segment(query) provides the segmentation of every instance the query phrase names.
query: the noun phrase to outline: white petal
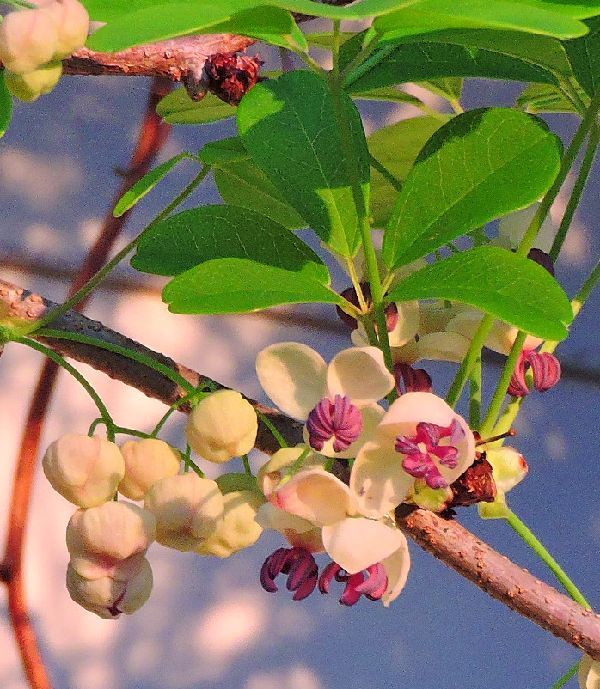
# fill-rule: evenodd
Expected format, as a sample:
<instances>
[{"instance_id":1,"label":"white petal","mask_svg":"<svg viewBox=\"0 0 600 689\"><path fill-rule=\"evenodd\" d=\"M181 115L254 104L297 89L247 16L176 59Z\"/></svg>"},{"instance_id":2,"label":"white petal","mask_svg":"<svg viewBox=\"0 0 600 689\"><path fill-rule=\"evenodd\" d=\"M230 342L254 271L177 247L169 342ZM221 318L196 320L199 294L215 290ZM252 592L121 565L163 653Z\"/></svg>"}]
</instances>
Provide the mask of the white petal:
<instances>
[{"instance_id":1,"label":"white petal","mask_svg":"<svg viewBox=\"0 0 600 689\"><path fill-rule=\"evenodd\" d=\"M369 344L368 338L365 330L363 325L359 323L357 328L351 332L351 340L354 346L361 347L368 346Z\"/></svg>"},{"instance_id":2,"label":"white petal","mask_svg":"<svg viewBox=\"0 0 600 689\"><path fill-rule=\"evenodd\" d=\"M578 677L579 683L581 689L600 689L600 661L594 661L590 656L585 655L580 662Z\"/></svg>"},{"instance_id":3,"label":"white petal","mask_svg":"<svg viewBox=\"0 0 600 689\"><path fill-rule=\"evenodd\" d=\"M396 325L392 331L388 333L389 341L391 347L398 347L402 346L414 338L418 331L420 322L420 310L418 301L409 301L396 304L398 311L398 320Z\"/></svg>"},{"instance_id":4,"label":"white petal","mask_svg":"<svg viewBox=\"0 0 600 689\"><path fill-rule=\"evenodd\" d=\"M393 553L387 558L382 561L388 577L388 587L382 598L383 605L387 607L396 599L403 589L406 583L410 566L410 555L406 538L404 538L403 544Z\"/></svg>"},{"instance_id":5,"label":"white petal","mask_svg":"<svg viewBox=\"0 0 600 689\"><path fill-rule=\"evenodd\" d=\"M462 439L455 443L458 454L457 466L453 469L438 464L439 470L448 483L452 483L471 465L475 458L475 440L473 434L465 420L459 415L441 398L432 393L420 392L411 392L403 395L392 404L379 425L377 442L383 445L387 442L392 444L397 435L414 436L416 432L416 425L420 422L432 423L447 428L455 419L463 433ZM443 438L439 443L445 445L450 444L448 438Z\"/></svg>"},{"instance_id":6,"label":"white petal","mask_svg":"<svg viewBox=\"0 0 600 689\"><path fill-rule=\"evenodd\" d=\"M447 327L448 323L457 315L467 308L461 304L453 304L449 305L444 301L433 301L420 304L420 317L419 335L422 336L430 333L444 331Z\"/></svg>"},{"instance_id":7,"label":"white petal","mask_svg":"<svg viewBox=\"0 0 600 689\"><path fill-rule=\"evenodd\" d=\"M322 526L336 522L356 512L355 499L347 485L331 474L322 469L316 468L301 471L283 485L270 496L269 500L279 508L309 521L318 526Z\"/></svg>"},{"instance_id":8,"label":"white petal","mask_svg":"<svg viewBox=\"0 0 600 689\"><path fill-rule=\"evenodd\" d=\"M281 533L288 541L293 546L302 547L310 552L323 552L324 548L322 543L320 529L308 521L284 511L269 503L264 503L259 509L255 518L257 523L264 529L272 529Z\"/></svg>"},{"instance_id":9,"label":"white petal","mask_svg":"<svg viewBox=\"0 0 600 689\"><path fill-rule=\"evenodd\" d=\"M326 377L327 365L321 356L307 345L291 342L273 344L259 352L256 361L257 376L265 392L281 410L294 418L305 420L312 409L326 394Z\"/></svg>"},{"instance_id":10,"label":"white petal","mask_svg":"<svg viewBox=\"0 0 600 689\"><path fill-rule=\"evenodd\" d=\"M538 209L540 203L536 203L524 209L509 214L500 220L499 225L499 238L504 246L508 244L509 248L517 248ZM535 246L548 253L551 249L557 228L549 214L542 224L541 229L536 238Z\"/></svg>"},{"instance_id":11,"label":"white petal","mask_svg":"<svg viewBox=\"0 0 600 689\"><path fill-rule=\"evenodd\" d=\"M406 540L402 533L397 529L386 525L381 522L359 517L345 519L337 523L324 527L322 531L323 543L327 552L334 561L350 574L361 571L374 564L381 562L404 544Z\"/></svg>"},{"instance_id":12,"label":"white petal","mask_svg":"<svg viewBox=\"0 0 600 689\"><path fill-rule=\"evenodd\" d=\"M375 442L369 442L364 445L357 456L352 469L350 481L350 488L357 497L358 511L365 516L377 518L386 514L406 499L414 483L414 478L406 473L402 468L402 456L397 453L391 443L381 445Z\"/></svg>"},{"instance_id":13,"label":"white petal","mask_svg":"<svg viewBox=\"0 0 600 689\"><path fill-rule=\"evenodd\" d=\"M457 363L462 361L469 349L471 341L462 335L454 332L447 332L435 332L423 335L416 344L416 357L415 361L421 360L440 361L447 361Z\"/></svg>"},{"instance_id":14,"label":"white petal","mask_svg":"<svg viewBox=\"0 0 600 689\"><path fill-rule=\"evenodd\" d=\"M330 363L327 369L327 386L330 398L333 399L335 394L349 397L355 406L362 406L382 399L392 390L395 384L394 378L386 368L381 350L375 347L363 347L361 348L349 348L338 353Z\"/></svg>"}]
</instances>

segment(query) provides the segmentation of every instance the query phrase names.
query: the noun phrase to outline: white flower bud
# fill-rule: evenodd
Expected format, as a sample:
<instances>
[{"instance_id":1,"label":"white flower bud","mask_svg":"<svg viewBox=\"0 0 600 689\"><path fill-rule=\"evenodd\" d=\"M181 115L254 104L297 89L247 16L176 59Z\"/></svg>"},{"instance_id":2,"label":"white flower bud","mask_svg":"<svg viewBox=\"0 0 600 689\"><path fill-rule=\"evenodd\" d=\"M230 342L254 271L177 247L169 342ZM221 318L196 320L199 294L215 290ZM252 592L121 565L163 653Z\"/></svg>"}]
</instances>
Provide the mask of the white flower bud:
<instances>
[{"instance_id":1,"label":"white flower bud","mask_svg":"<svg viewBox=\"0 0 600 689\"><path fill-rule=\"evenodd\" d=\"M527 462L523 456L516 449L509 447L486 449L486 458L492 466L493 470L493 478L499 493L504 494L512 489L526 477L529 469Z\"/></svg>"},{"instance_id":2,"label":"white flower bud","mask_svg":"<svg viewBox=\"0 0 600 689\"><path fill-rule=\"evenodd\" d=\"M265 464L260 467L257 477L258 486L267 498L274 492L284 477L288 475L290 467L297 461L304 451L304 447L296 447L294 448L283 448L275 452Z\"/></svg>"},{"instance_id":3,"label":"white flower bud","mask_svg":"<svg viewBox=\"0 0 600 689\"><path fill-rule=\"evenodd\" d=\"M33 102L43 95L50 93L59 82L63 70L61 62L53 62L30 72L18 74L9 71L5 71L5 83L9 92L14 96L25 102Z\"/></svg>"},{"instance_id":4,"label":"white flower bud","mask_svg":"<svg viewBox=\"0 0 600 689\"><path fill-rule=\"evenodd\" d=\"M46 451L42 464L45 475L54 489L69 501L81 507L93 507L108 501L116 492L117 488L125 473L125 465L123 457L117 445L102 438L68 433L52 443Z\"/></svg>"},{"instance_id":5,"label":"white flower bud","mask_svg":"<svg viewBox=\"0 0 600 689\"><path fill-rule=\"evenodd\" d=\"M148 511L136 505L129 503L111 501L100 506L84 510L79 510L70 518L66 534L67 547L71 556L71 564L81 576L92 579L108 576L128 577L139 565L139 561L155 538L156 524L154 516Z\"/></svg>"},{"instance_id":6,"label":"white flower bud","mask_svg":"<svg viewBox=\"0 0 600 689\"><path fill-rule=\"evenodd\" d=\"M0 58L6 69L17 74L31 72L53 59L58 40L58 29L55 18L42 9L12 11L6 16L0 25Z\"/></svg>"},{"instance_id":7,"label":"white flower bud","mask_svg":"<svg viewBox=\"0 0 600 689\"><path fill-rule=\"evenodd\" d=\"M238 392L231 390L220 390L201 400L191 413L187 424L186 433L189 444L197 454L209 461L217 463L224 463L235 457L246 454L253 448L258 428L257 416L251 404Z\"/></svg>"},{"instance_id":8,"label":"white flower bud","mask_svg":"<svg viewBox=\"0 0 600 689\"><path fill-rule=\"evenodd\" d=\"M90 22L88 13L84 6L77 0L55 0L43 3L43 9L56 21L57 31L57 42L54 53L53 59L62 59L70 55L85 44L88 35Z\"/></svg>"},{"instance_id":9,"label":"white flower bud","mask_svg":"<svg viewBox=\"0 0 600 689\"><path fill-rule=\"evenodd\" d=\"M156 516L157 530L157 541L163 545L182 551L190 551L201 545L204 540L211 536L222 522L224 501L221 493L215 481L200 478L194 472L166 478L155 483L145 496L144 507Z\"/></svg>"},{"instance_id":10,"label":"white flower bud","mask_svg":"<svg viewBox=\"0 0 600 689\"><path fill-rule=\"evenodd\" d=\"M224 508L223 521L214 534L203 542L196 552L202 555L213 555L218 557L225 558L238 551L253 545L264 531L255 519L259 506L265 502L260 495L255 492L245 490L243 491L233 491L223 495Z\"/></svg>"},{"instance_id":11,"label":"white flower bud","mask_svg":"<svg viewBox=\"0 0 600 689\"><path fill-rule=\"evenodd\" d=\"M179 471L181 458L178 452L164 441L152 438L124 442L120 449L125 462L125 475L118 488L119 492L126 497L135 500L142 500L147 491L160 479L176 475Z\"/></svg>"},{"instance_id":12,"label":"white flower bud","mask_svg":"<svg viewBox=\"0 0 600 689\"><path fill-rule=\"evenodd\" d=\"M153 583L152 571L149 563L144 557L140 562L137 570L128 577L124 579L106 576L95 579L87 579L81 576L70 563L67 570L66 583L71 599L86 609L105 619L115 619L122 613L131 614L139 609L149 598Z\"/></svg>"}]
</instances>

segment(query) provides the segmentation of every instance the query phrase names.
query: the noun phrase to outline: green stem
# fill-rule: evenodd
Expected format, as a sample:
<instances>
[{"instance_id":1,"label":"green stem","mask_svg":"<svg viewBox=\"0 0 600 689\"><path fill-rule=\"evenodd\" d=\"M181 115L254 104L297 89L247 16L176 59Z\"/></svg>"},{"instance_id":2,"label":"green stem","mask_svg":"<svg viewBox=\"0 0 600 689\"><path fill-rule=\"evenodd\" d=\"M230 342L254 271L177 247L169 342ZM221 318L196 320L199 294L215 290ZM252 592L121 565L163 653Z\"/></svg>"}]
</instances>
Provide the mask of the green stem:
<instances>
[{"instance_id":1,"label":"green stem","mask_svg":"<svg viewBox=\"0 0 600 689\"><path fill-rule=\"evenodd\" d=\"M110 440L114 440L114 434L115 424L106 406L98 394L93 387L77 369L70 364L59 354L50 348L30 338L24 337L18 337L14 341L29 347L43 354L70 374L74 379L78 381L88 394L97 408L102 421L107 426L107 435Z\"/></svg>"},{"instance_id":2,"label":"green stem","mask_svg":"<svg viewBox=\"0 0 600 689\"><path fill-rule=\"evenodd\" d=\"M374 36L373 39L367 43L359 53L346 67L342 75L343 83L344 88L348 89L351 86L375 66L384 60L395 50L397 46L390 44L380 49L374 54L372 54L376 44L376 39Z\"/></svg>"},{"instance_id":3,"label":"green stem","mask_svg":"<svg viewBox=\"0 0 600 689\"><path fill-rule=\"evenodd\" d=\"M522 539L538 556L547 566L565 589L573 600L588 610L591 606L577 587L562 568L526 524L511 510L507 507L507 514L505 518L507 522Z\"/></svg>"},{"instance_id":4,"label":"green stem","mask_svg":"<svg viewBox=\"0 0 600 689\"><path fill-rule=\"evenodd\" d=\"M332 54L333 58L333 68L330 74L330 83L337 117L341 132L342 143L344 148L343 152L352 181L352 190L361 237L367 275L370 286L374 312L377 326L379 345L383 352L385 362L390 371L393 371L393 361L389 341L383 301L384 295L375 249L372 238L368 214L361 188L360 177L356 157L352 148L352 133L343 100L342 87L339 66L340 22L335 20L334 25Z\"/></svg>"},{"instance_id":5,"label":"green stem","mask_svg":"<svg viewBox=\"0 0 600 689\"><path fill-rule=\"evenodd\" d=\"M481 356L476 361L470 374L470 388L469 411L469 424L472 429L478 429L481 421L482 387L482 367Z\"/></svg>"},{"instance_id":6,"label":"green stem","mask_svg":"<svg viewBox=\"0 0 600 689\"><path fill-rule=\"evenodd\" d=\"M550 256L553 260L557 259L566 237L576 210L579 204L597 153L598 145L600 141L600 127L595 123L591 131L587 146L578 175L550 252Z\"/></svg>"},{"instance_id":7,"label":"green stem","mask_svg":"<svg viewBox=\"0 0 600 689\"><path fill-rule=\"evenodd\" d=\"M480 429L482 437L490 435L499 416L514 372L523 349L523 346L527 337L527 332L519 331L516 337L495 390L492 400L490 403L485 419Z\"/></svg>"},{"instance_id":8,"label":"green stem","mask_svg":"<svg viewBox=\"0 0 600 689\"><path fill-rule=\"evenodd\" d=\"M492 328L495 318L491 315L485 315L479 327L474 336L468 351L457 372L447 395L446 400L451 407L455 407L469 378L472 368L481 357L481 353L485 342Z\"/></svg>"},{"instance_id":9,"label":"green stem","mask_svg":"<svg viewBox=\"0 0 600 689\"><path fill-rule=\"evenodd\" d=\"M574 316L578 315L590 295L600 281L600 260L594 268L572 301Z\"/></svg>"},{"instance_id":10,"label":"green stem","mask_svg":"<svg viewBox=\"0 0 600 689\"><path fill-rule=\"evenodd\" d=\"M250 466L249 459L247 454L246 454L242 456L242 461L245 473L250 476L253 476L253 474Z\"/></svg>"},{"instance_id":11,"label":"green stem","mask_svg":"<svg viewBox=\"0 0 600 689\"><path fill-rule=\"evenodd\" d=\"M150 223L146 228L120 251L70 298L62 304L49 311L44 317L37 321L28 333L34 332L50 323L63 315L89 296L92 292L137 245L140 240L150 229L163 220L191 194L204 180L210 171L210 166L204 165L198 174L175 199L164 208Z\"/></svg>"},{"instance_id":12,"label":"green stem","mask_svg":"<svg viewBox=\"0 0 600 689\"><path fill-rule=\"evenodd\" d=\"M571 679L576 675L579 669L579 661L574 665L553 685L552 689L561 689L566 686Z\"/></svg>"},{"instance_id":13,"label":"green stem","mask_svg":"<svg viewBox=\"0 0 600 689\"><path fill-rule=\"evenodd\" d=\"M371 166L383 176L398 193L402 190L402 182L398 179L381 163L372 155L370 155L370 162Z\"/></svg>"},{"instance_id":14,"label":"green stem","mask_svg":"<svg viewBox=\"0 0 600 689\"><path fill-rule=\"evenodd\" d=\"M281 448L285 448L289 447L289 445L283 436L269 419L268 416L258 411L256 411L257 416L262 423L267 427Z\"/></svg>"},{"instance_id":15,"label":"green stem","mask_svg":"<svg viewBox=\"0 0 600 689\"><path fill-rule=\"evenodd\" d=\"M533 246L538 233L545 219L578 155L584 140L590 131L596 124L596 120L600 106L600 90L592 100L581 123L564 155L555 181L544 196L518 248L516 253L526 257Z\"/></svg>"},{"instance_id":16,"label":"green stem","mask_svg":"<svg viewBox=\"0 0 600 689\"><path fill-rule=\"evenodd\" d=\"M36 336L54 339L60 339L72 341L88 345L109 351L144 365L160 373L173 382L186 390L187 393L196 392L196 388L182 376L171 368L158 362L150 356L145 355L123 346L111 343L78 333L69 332L47 328L36 332Z\"/></svg>"},{"instance_id":17,"label":"green stem","mask_svg":"<svg viewBox=\"0 0 600 689\"><path fill-rule=\"evenodd\" d=\"M177 409L191 400L196 399L200 400L209 395L211 392L203 392L199 390L195 390L187 394L183 397L175 401L164 414L155 426L149 437L156 438L169 418Z\"/></svg>"}]
</instances>

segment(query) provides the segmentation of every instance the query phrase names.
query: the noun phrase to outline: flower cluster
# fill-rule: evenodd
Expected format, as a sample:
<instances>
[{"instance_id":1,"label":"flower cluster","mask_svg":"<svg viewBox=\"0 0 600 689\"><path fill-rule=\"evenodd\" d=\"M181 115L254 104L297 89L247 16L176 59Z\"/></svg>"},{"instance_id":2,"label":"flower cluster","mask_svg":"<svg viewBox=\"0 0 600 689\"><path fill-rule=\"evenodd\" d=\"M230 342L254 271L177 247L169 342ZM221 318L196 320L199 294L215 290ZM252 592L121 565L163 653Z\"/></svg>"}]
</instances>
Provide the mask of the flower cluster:
<instances>
[{"instance_id":1,"label":"flower cluster","mask_svg":"<svg viewBox=\"0 0 600 689\"><path fill-rule=\"evenodd\" d=\"M48 447L43 460L43 471L55 490L80 508L71 518L67 530L67 546L70 556L67 572L67 588L73 600L103 618L116 618L122 613L130 614L146 603L152 588L152 571L145 554L153 542L178 550L224 558L255 543L263 531L255 518L264 499L258 490L232 484L221 487L215 482L192 472L180 473L182 454L162 440L152 437L127 441L121 446L99 437L69 434L60 438ZM224 389L202 399L191 414L187 428L188 443L206 460L221 463L248 452L254 444L257 431L257 418L252 406L236 392ZM143 506L115 499L117 492L133 501L143 501Z\"/></svg>"},{"instance_id":2,"label":"flower cluster","mask_svg":"<svg viewBox=\"0 0 600 689\"><path fill-rule=\"evenodd\" d=\"M12 12L5 17L0 25L0 57L5 69L5 82L12 94L25 101L33 101L52 90L62 75L62 60L84 45L89 31L89 16L84 6L77 0L36 0L34 9L20 9Z\"/></svg>"}]
</instances>

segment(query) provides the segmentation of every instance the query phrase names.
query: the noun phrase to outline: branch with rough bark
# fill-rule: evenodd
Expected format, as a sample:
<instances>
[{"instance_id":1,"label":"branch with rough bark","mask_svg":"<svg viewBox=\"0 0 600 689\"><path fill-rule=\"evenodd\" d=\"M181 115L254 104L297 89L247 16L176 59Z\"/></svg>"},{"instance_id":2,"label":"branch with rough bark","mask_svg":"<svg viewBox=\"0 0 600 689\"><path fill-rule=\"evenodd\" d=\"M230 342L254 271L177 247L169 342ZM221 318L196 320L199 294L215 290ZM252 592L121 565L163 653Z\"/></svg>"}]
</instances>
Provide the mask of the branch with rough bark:
<instances>
[{"instance_id":1,"label":"branch with rough bark","mask_svg":"<svg viewBox=\"0 0 600 689\"><path fill-rule=\"evenodd\" d=\"M552 633L600 660L600 616L583 608L569 598L503 556L455 521L446 520L431 512L417 509L404 516L398 516L398 522L403 531L418 544L492 596ZM182 398L187 392L170 379L141 363L98 347L63 339L45 339L47 344L62 354L89 365L169 405ZM207 378L80 314L69 312L52 324L54 329L95 338L99 344L106 343L123 347L152 358L183 377L195 387L215 382ZM0 279L0 313L3 317L33 323L57 305L39 296ZM259 411L266 413L290 443L296 443L300 437L300 424L279 412L255 403ZM256 446L265 452L272 452L278 447L263 425Z\"/></svg>"}]
</instances>

